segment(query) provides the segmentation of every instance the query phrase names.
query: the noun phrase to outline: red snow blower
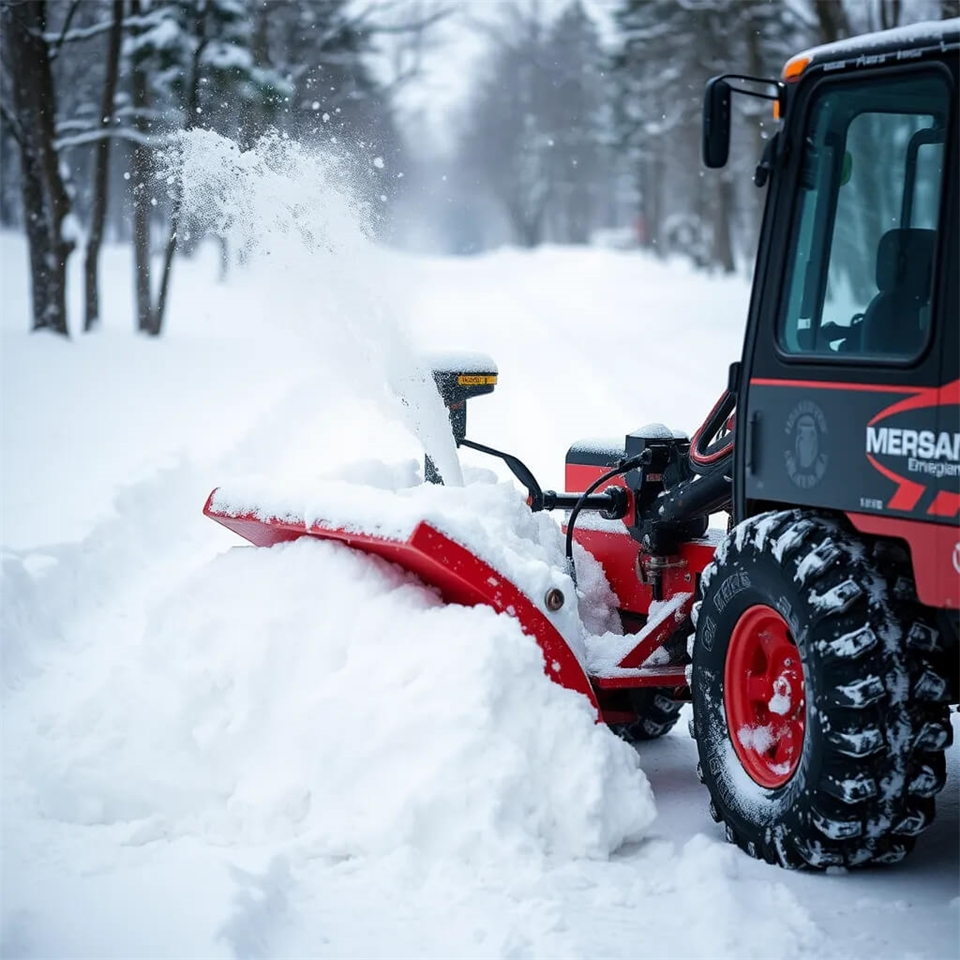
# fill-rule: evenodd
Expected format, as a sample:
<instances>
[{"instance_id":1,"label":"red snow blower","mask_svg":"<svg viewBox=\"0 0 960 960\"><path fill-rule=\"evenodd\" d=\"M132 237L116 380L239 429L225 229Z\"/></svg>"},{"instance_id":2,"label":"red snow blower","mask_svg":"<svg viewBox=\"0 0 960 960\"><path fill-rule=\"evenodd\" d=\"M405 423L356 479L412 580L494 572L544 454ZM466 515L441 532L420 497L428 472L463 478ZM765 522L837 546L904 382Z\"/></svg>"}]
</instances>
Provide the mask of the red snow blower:
<instances>
[{"instance_id":1,"label":"red snow blower","mask_svg":"<svg viewBox=\"0 0 960 960\"><path fill-rule=\"evenodd\" d=\"M543 490L521 460L466 438L466 403L497 383L493 364L476 363L434 372L459 445L501 458L527 491L530 510L564 510L568 570L574 577L574 540L601 563L617 600L626 643L604 669L582 665L551 619L573 598L556 588L533 598L428 522L400 540L359 532L330 517L316 522L215 509L213 493L204 512L254 544L266 546L305 535L336 540L399 564L439 590L450 604L485 604L514 617L543 650L546 671L555 681L588 697L600 718L631 743L658 738L676 725L683 702L691 700L698 775L710 792L710 813L747 854L789 867L855 866L899 861L933 819L935 798L945 781L945 748L953 741L948 706L957 701L960 641L960 369L957 91L960 22L955 19L815 48L789 60L780 82L728 74L707 83L702 147L707 167L724 166L729 150L732 93L770 99L781 125L766 146L754 180L768 191L741 361L731 364L727 389L692 439L658 425L634 431L617 447L583 442L569 447L563 492ZM723 510L731 516L728 533L709 536L708 517Z\"/></svg>"}]
</instances>

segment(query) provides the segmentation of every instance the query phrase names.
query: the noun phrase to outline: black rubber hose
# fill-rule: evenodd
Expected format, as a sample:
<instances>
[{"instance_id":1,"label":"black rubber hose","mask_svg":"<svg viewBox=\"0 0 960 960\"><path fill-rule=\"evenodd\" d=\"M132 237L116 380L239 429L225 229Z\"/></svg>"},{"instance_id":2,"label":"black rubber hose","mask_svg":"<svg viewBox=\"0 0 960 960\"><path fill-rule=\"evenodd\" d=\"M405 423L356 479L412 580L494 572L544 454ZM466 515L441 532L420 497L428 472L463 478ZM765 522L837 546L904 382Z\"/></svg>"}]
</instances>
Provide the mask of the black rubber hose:
<instances>
[{"instance_id":1,"label":"black rubber hose","mask_svg":"<svg viewBox=\"0 0 960 960\"><path fill-rule=\"evenodd\" d=\"M601 485L608 480L625 473L642 465L645 461L644 453L628 460L620 461L617 467L603 474L598 478L581 494L571 512L567 522L567 529L565 545L565 554L569 573L574 584L577 583L575 566L573 558L573 542L574 526L577 518L586 503L589 496Z\"/></svg>"},{"instance_id":2,"label":"black rubber hose","mask_svg":"<svg viewBox=\"0 0 960 960\"><path fill-rule=\"evenodd\" d=\"M695 433L691 441L689 459L691 467L695 473L702 474L711 473L720 463L728 458L733 451L734 431L712 443L707 442L719 432L736 407L736 395L725 390L703 423Z\"/></svg>"}]
</instances>

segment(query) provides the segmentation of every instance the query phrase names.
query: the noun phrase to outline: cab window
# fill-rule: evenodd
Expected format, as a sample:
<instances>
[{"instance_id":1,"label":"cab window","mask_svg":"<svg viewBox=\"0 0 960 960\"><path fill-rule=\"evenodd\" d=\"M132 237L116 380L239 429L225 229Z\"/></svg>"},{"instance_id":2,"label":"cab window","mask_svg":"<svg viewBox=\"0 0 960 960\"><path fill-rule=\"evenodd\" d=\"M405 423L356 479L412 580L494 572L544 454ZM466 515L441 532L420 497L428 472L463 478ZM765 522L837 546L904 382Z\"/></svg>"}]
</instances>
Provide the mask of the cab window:
<instances>
[{"instance_id":1,"label":"cab window","mask_svg":"<svg viewBox=\"0 0 960 960\"><path fill-rule=\"evenodd\" d=\"M812 106L805 133L792 247L788 262L786 295L779 326L779 342L785 352L819 358L849 354L904 361L920 354L929 333L951 91L940 73L913 72L899 77L824 85Z\"/></svg>"}]
</instances>

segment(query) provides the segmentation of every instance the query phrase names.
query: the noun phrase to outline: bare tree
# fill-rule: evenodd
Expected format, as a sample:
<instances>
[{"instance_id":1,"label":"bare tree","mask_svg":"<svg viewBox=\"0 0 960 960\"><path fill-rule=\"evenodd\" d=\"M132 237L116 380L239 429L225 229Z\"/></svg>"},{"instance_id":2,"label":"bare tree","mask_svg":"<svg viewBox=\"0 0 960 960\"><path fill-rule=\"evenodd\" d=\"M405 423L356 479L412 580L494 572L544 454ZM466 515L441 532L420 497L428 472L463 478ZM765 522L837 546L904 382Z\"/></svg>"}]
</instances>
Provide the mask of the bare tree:
<instances>
[{"instance_id":1,"label":"bare tree","mask_svg":"<svg viewBox=\"0 0 960 960\"><path fill-rule=\"evenodd\" d=\"M846 8L841 0L813 0L813 5L820 33L820 42L827 43L846 38L851 35L851 28Z\"/></svg>"},{"instance_id":2,"label":"bare tree","mask_svg":"<svg viewBox=\"0 0 960 960\"><path fill-rule=\"evenodd\" d=\"M134 283L136 303L137 330L142 333L151 334L154 328L150 274L150 207L147 189L152 172L151 161L151 150L148 144L150 103L148 81L143 60L133 55L130 65L131 101L134 112L134 124L139 136L133 141L132 154L133 194L133 239ZM135 19L141 16L140 0L131 0L131 11ZM142 31L138 25L134 31L134 38Z\"/></svg>"},{"instance_id":3,"label":"bare tree","mask_svg":"<svg viewBox=\"0 0 960 960\"><path fill-rule=\"evenodd\" d=\"M111 139L108 134L113 123L115 94L117 86L124 15L124 0L113 0L113 10L111 28L108 34L106 68L100 111L100 129L103 136L96 142L92 190L92 201L90 217L90 226L85 255L85 306L84 329L87 333L98 325L100 316L98 275L98 265L108 201L108 177Z\"/></svg>"},{"instance_id":4,"label":"bare tree","mask_svg":"<svg viewBox=\"0 0 960 960\"><path fill-rule=\"evenodd\" d=\"M5 0L0 8L3 37L4 67L9 76L12 90L12 107L3 106L20 151L21 183L30 257L33 310L33 329L47 329L68 337L66 307L66 263L75 245L73 239L64 234L70 209L70 198L61 172L55 141L56 98L51 70L51 53L46 39L47 7L45 0Z\"/></svg>"},{"instance_id":5,"label":"bare tree","mask_svg":"<svg viewBox=\"0 0 960 960\"><path fill-rule=\"evenodd\" d=\"M583 161L585 173L593 164L600 139L591 130L597 104L596 89L584 82L586 65L564 63L573 46L581 53L593 39L579 5L560 21L560 29L554 32L540 3L516 3L504 9L504 22L476 24L488 35L493 50L488 71L476 88L461 146L464 167L494 196L505 214L517 243L531 248L543 240L552 207L568 239L585 240L589 215L583 208L588 202L584 182L577 174L577 165Z\"/></svg>"},{"instance_id":6,"label":"bare tree","mask_svg":"<svg viewBox=\"0 0 960 960\"><path fill-rule=\"evenodd\" d=\"M195 41L190 61L190 69L187 86L186 108L183 129L188 131L194 128L201 113L200 96L201 73L204 55L210 40L208 14L210 10L210 0L200 0L192 12L192 25ZM179 191L174 199L164 257L157 303L152 319L151 334L158 336L161 332L165 316L173 259L177 246L182 216L182 202Z\"/></svg>"}]
</instances>

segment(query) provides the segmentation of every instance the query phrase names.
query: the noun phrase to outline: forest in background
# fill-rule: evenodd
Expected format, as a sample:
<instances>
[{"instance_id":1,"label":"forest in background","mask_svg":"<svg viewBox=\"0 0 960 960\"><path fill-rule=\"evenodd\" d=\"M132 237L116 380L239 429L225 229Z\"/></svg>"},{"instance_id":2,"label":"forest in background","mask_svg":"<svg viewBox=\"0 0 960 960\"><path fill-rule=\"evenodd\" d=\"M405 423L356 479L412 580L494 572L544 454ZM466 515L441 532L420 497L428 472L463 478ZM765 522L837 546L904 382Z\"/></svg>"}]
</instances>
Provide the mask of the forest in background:
<instances>
[{"instance_id":1,"label":"forest in background","mask_svg":"<svg viewBox=\"0 0 960 960\"><path fill-rule=\"evenodd\" d=\"M178 132L203 127L229 137L245 150L270 132L346 156L359 190L381 200L371 226L383 242L430 252L469 254L510 242L522 246L602 242L688 257L700 267L731 272L750 265L762 196L750 176L773 126L768 103L739 105L730 164L723 171L704 171L698 154L703 83L712 75L733 70L776 79L786 58L807 46L911 22L960 15L960 0L505 0L483 5L431 0L0 0L2 75L0 94L0 226L25 231L29 239L34 328L67 334L66 265L71 257L83 257L85 331L96 330L99 317L98 255L104 241L129 244L136 304L135 330L160 335L177 256L189 256L201 238L179 196L175 175L157 180ZM430 64L457 55L449 40L451 24L479 35L486 49L469 94L452 119L449 145L431 145L405 107L402 94ZM220 237L224 273L241 254Z\"/></svg>"}]
</instances>

